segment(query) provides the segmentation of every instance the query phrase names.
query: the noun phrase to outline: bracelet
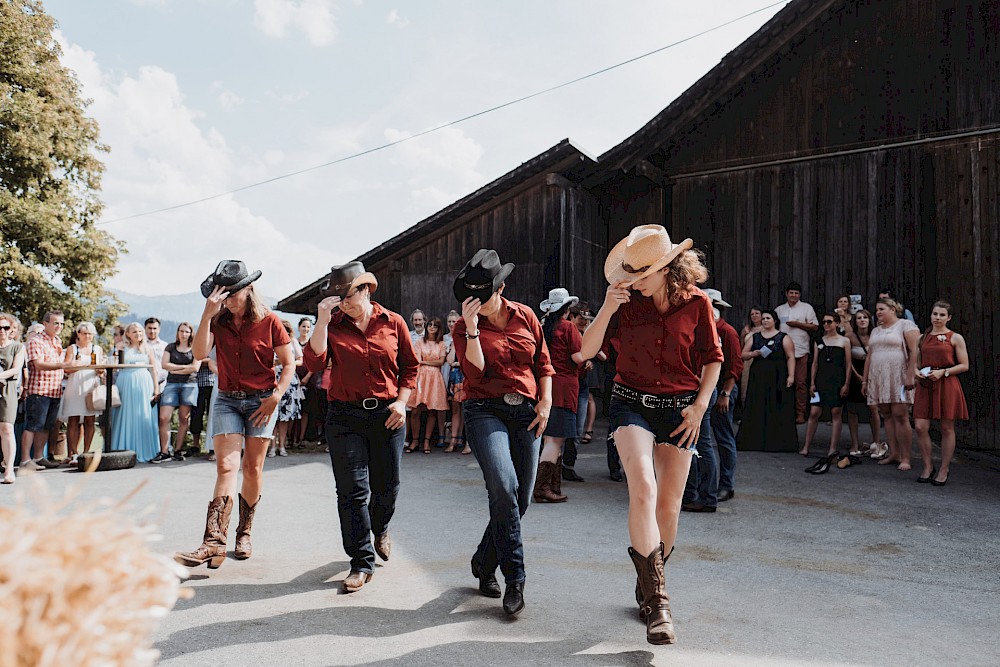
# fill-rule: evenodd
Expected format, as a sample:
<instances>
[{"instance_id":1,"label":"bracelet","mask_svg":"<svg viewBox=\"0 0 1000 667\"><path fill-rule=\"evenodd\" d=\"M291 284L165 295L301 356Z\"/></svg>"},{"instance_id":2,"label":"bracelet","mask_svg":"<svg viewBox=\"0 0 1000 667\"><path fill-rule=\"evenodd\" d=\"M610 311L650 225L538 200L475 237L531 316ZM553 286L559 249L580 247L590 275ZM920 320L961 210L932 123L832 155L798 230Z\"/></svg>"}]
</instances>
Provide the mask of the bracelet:
<instances>
[{"instance_id":1,"label":"bracelet","mask_svg":"<svg viewBox=\"0 0 1000 667\"><path fill-rule=\"evenodd\" d=\"M467 332L465 333L465 337L468 341L468 339L475 339L479 337L480 333L478 332L474 335L470 334Z\"/></svg>"}]
</instances>

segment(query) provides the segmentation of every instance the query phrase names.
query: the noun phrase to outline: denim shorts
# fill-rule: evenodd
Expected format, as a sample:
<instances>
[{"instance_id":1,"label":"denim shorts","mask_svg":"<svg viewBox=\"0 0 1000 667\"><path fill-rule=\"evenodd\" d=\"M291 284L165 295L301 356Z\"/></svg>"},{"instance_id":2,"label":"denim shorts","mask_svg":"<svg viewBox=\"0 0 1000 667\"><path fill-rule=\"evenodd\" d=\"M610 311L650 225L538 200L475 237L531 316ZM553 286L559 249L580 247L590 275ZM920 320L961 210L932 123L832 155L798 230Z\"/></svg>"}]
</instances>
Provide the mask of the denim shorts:
<instances>
[{"instance_id":1,"label":"denim shorts","mask_svg":"<svg viewBox=\"0 0 1000 667\"><path fill-rule=\"evenodd\" d=\"M553 407L551 410L544 434L546 436L560 438L574 438L578 437L577 426L577 415L567 408Z\"/></svg>"},{"instance_id":2,"label":"denim shorts","mask_svg":"<svg viewBox=\"0 0 1000 667\"><path fill-rule=\"evenodd\" d=\"M160 406L189 406L193 407L197 405L198 393L198 387L197 383L180 383L166 382L160 398Z\"/></svg>"},{"instance_id":3,"label":"denim shorts","mask_svg":"<svg viewBox=\"0 0 1000 667\"><path fill-rule=\"evenodd\" d=\"M680 410L669 408L654 409L645 407L639 403L627 401L617 396L612 396L609 407L609 430L612 435L619 428L626 426L637 426L653 434L655 445L666 444L678 446L681 438L681 434L671 437L670 434L684 421ZM696 446L692 444L689 449L696 452Z\"/></svg>"},{"instance_id":4,"label":"denim shorts","mask_svg":"<svg viewBox=\"0 0 1000 667\"><path fill-rule=\"evenodd\" d=\"M241 434L247 438L273 438L273 431L278 415L277 406L266 424L259 426L253 426L249 416L260 407L261 399L272 395L274 390L270 390L261 394L241 399L228 397L219 392L211 409L211 431L213 436L228 434Z\"/></svg>"},{"instance_id":5,"label":"denim shorts","mask_svg":"<svg viewBox=\"0 0 1000 667\"><path fill-rule=\"evenodd\" d=\"M42 432L49 431L55 426L61 399L39 395L29 394L25 400L25 431L36 432Z\"/></svg>"}]
</instances>

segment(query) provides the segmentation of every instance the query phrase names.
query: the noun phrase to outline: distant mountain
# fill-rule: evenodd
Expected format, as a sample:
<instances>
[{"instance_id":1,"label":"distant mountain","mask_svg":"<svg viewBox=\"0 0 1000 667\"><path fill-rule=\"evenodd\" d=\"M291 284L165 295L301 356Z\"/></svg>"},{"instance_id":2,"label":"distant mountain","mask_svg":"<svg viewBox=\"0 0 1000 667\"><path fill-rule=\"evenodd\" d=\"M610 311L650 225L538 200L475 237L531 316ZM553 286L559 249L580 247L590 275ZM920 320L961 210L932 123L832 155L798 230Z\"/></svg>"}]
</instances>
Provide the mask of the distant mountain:
<instances>
[{"instance_id":1,"label":"distant mountain","mask_svg":"<svg viewBox=\"0 0 1000 667\"><path fill-rule=\"evenodd\" d=\"M137 295L118 290L114 290L119 299L128 306L128 314L120 319L124 325L135 320L142 324L147 317L155 317L161 321L161 337L165 340L173 340L177 324L182 321L192 322L196 328L205 304L205 298L198 292L175 295L161 295L155 296ZM264 296L265 303L272 308L278 300ZM290 317L276 310L279 317L291 319L294 325L297 321L297 317Z\"/></svg>"}]
</instances>

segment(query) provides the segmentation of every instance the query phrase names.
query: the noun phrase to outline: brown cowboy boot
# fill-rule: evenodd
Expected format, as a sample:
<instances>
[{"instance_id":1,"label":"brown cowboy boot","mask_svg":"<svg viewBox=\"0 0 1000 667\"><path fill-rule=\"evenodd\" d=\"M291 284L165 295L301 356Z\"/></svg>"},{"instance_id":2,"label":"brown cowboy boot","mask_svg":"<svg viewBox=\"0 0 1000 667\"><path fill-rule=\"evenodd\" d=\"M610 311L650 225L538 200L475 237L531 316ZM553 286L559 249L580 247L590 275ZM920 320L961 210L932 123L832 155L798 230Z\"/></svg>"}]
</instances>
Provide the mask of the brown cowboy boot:
<instances>
[{"instance_id":1,"label":"brown cowboy boot","mask_svg":"<svg viewBox=\"0 0 1000 667\"><path fill-rule=\"evenodd\" d=\"M255 510L260 501L260 496L252 507L248 504L241 494L239 494L239 520L234 551L234 556L236 559L243 560L250 558L252 554L252 546L250 538L250 534L252 527Z\"/></svg>"},{"instance_id":2,"label":"brown cowboy boot","mask_svg":"<svg viewBox=\"0 0 1000 667\"><path fill-rule=\"evenodd\" d=\"M542 502L557 503L566 501L567 497L553 492L552 488L553 480L558 478L558 470L555 463L548 462L539 462L537 471L535 485L533 492L533 497L536 502Z\"/></svg>"},{"instance_id":3,"label":"brown cowboy boot","mask_svg":"<svg viewBox=\"0 0 1000 667\"><path fill-rule=\"evenodd\" d=\"M561 493L561 486L563 466L562 463L563 457L561 456L557 458L557 459L550 477L550 487L555 495L565 498L569 498Z\"/></svg>"},{"instance_id":4,"label":"brown cowboy boot","mask_svg":"<svg viewBox=\"0 0 1000 667\"><path fill-rule=\"evenodd\" d=\"M669 604L669 598L665 589L663 544L661 542L647 557L641 556L630 547L628 551L637 572L642 598L642 607L641 614L644 614L647 628L647 642L654 645L673 644L676 640Z\"/></svg>"},{"instance_id":5,"label":"brown cowboy boot","mask_svg":"<svg viewBox=\"0 0 1000 667\"><path fill-rule=\"evenodd\" d=\"M645 621L646 617L645 608L643 604L643 596L640 584L639 576L637 576L635 594L638 607L640 620ZM675 545L674 545L664 559L664 565L669 559L675 549Z\"/></svg>"},{"instance_id":6,"label":"brown cowboy boot","mask_svg":"<svg viewBox=\"0 0 1000 667\"><path fill-rule=\"evenodd\" d=\"M205 531L202 545L191 552L178 552L173 556L176 562L189 567L195 567L207 562L210 569L218 568L226 558L227 535L233 504L231 496L214 498L208 506Z\"/></svg>"}]
</instances>

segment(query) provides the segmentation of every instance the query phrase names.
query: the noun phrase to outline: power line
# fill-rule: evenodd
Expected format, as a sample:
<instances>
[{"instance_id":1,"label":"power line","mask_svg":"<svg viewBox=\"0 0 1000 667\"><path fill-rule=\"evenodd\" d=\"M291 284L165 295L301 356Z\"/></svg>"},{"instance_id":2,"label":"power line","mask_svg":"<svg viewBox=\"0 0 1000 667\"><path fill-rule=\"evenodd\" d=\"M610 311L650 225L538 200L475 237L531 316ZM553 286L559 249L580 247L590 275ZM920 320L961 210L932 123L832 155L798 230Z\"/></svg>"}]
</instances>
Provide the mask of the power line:
<instances>
[{"instance_id":1,"label":"power line","mask_svg":"<svg viewBox=\"0 0 1000 667\"><path fill-rule=\"evenodd\" d=\"M651 51L593 72L553 86L465 116L420 132L349 155L320 164L293 171L194 200L96 223L96 225L107 225L175 210L202 203L335 165L393 147L412 140L558 90L622 67L675 47L777 6L785 4L790 0L781 0L767 5L735 18Z\"/></svg>"}]
</instances>

